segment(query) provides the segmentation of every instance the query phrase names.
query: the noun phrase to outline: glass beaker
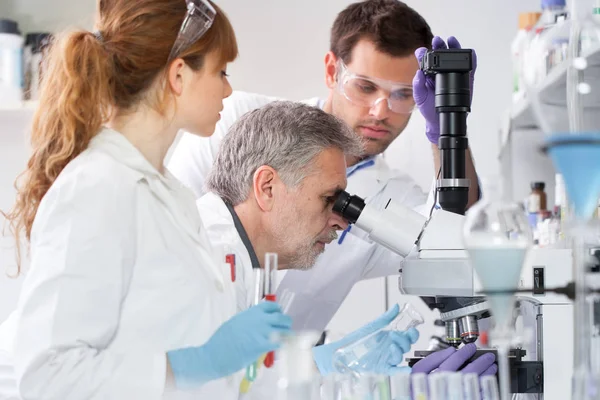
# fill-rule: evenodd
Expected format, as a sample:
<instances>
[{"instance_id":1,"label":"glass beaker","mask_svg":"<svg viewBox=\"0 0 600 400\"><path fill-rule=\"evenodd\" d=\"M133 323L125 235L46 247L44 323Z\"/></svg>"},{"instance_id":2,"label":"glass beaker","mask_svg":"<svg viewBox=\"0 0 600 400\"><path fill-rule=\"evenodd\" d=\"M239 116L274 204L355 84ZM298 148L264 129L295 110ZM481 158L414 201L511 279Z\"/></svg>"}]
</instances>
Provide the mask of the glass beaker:
<instances>
[{"instance_id":1,"label":"glass beaker","mask_svg":"<svg viewBox=\"0 0 600 400\"><path fill-rule=\"evenodd\" d=\"M422 316L412 304L406 303L401 307L398 316L386 326L357 341L351 343L346 346L342 347L335 352L332 360L335 368L342 373L352 372L356 374L374 372L383 372L390 363L391 354L390 349L394 342L393 337L389 335L390 331L394 331L401 332L417 326L423 324L424 320Z\"/></svg>"},{"instance_id":2,"label":"glass beaker","mask_svg":"<svg viewBox=\"0 0 600 400\"><path fill-rule=\"evenodd\" d=\"M319 390L320 376L314 362L312 350L313 347L320 337L320 333L315 331L302 331L286 335L282 335L280 339L282 344L277 353L278 359L277 366L279 378L277 384L277 400L320 400Z\"/></svg>"}]
</instances>

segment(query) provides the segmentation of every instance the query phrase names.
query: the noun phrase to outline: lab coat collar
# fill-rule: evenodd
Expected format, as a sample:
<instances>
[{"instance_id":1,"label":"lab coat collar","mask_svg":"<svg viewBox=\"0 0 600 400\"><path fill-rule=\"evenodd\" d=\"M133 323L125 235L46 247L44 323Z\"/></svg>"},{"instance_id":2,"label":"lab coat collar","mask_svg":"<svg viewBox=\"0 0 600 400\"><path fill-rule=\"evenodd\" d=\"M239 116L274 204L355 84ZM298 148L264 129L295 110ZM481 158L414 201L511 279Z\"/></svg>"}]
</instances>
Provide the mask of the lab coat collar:
<instances>
[{"instance_id":1,"label":"lab coat collar","mask_svg":"<svg viewBox=\"0 0 600 400\"><path fill-rule=\"evenodd\" d=\"M353 174L358 170L371 167L371 166L375 165L374 157L368 157L351 166L346 168L346 173L347 177L351 176Z\"/></svg>"},{"instance_id":2,"label":"lab coat collar","mask_svg":"<svg viewBox=\"0 0 600 400\"><path fill-rule=\"evenodd\" d=\"M231 215L237 232L240 238L247 250L250 258L253 269L260 268L260 263L254 249L252 244L242 223L233 206L224 200L223 201Z\"/></svg>"},{"instance_id":3,"label":"lab coat collar","mask_svg":"<svg viewBox=\"0 0 600 400\"><path fill-rule=\"evenodd\" d=\"M384 159L381 155L377 155L370 160L374 164L366 167L354 169L352 173L348 177L347 191L365 199L374 196L385 187L385 186L394 175L394 173L388 166Z\"/></svg>"},{"instance_id":4,"label":"lab coat collar","mask_svg":"<svg viewBox=\"0 0 600 400\"><path fill-rule=\"evenodd\" d=\"M90 148L97 148L102 149L109 154L115 157L119 162L124 164L133 170L138 172L145 177L151 177L159 179L164 183L171 187L173 184L174 177L166 169L164 175L159 172L143 155L124 135L112 129L104 127L90 142Z\"/></svg>"}]
</instances>

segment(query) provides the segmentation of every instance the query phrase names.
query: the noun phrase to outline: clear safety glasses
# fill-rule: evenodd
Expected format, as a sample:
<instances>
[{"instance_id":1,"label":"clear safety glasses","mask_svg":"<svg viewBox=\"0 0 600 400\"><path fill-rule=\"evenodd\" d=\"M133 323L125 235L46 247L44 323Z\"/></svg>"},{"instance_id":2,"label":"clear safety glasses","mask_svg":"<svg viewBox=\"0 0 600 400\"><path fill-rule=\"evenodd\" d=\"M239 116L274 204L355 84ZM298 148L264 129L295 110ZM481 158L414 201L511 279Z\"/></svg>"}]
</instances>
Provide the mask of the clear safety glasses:
<instances>
[{"instance_id":1,"label":"clear safety glasses","mask_svg":"<svg viewBox=\"0 0 600 400\"><path fill-rule=\"evenodd\" d=\"M353 73L348 68L343 61L339 60L338 65L338 82L337 89L349 101L359 106L372 107L378 104L382 101L386 101L389 109L394 113L409 114L414 110L415 106L412 84L408 84L367 77Z\"/></svg>"},{"instance_id":2,"label":"clear safety glasses","mask_svg":"<svg viewBox=\"0 0 600 400\"><path fill-rule=\"evenodd\" d=\"M211 26L216 15L216 11L212 5L206 0L186 0L187 6L187 12L175 41L169 57L169 61L173 60L189 47L203 36Z\"/></svg>"}]
</instances>

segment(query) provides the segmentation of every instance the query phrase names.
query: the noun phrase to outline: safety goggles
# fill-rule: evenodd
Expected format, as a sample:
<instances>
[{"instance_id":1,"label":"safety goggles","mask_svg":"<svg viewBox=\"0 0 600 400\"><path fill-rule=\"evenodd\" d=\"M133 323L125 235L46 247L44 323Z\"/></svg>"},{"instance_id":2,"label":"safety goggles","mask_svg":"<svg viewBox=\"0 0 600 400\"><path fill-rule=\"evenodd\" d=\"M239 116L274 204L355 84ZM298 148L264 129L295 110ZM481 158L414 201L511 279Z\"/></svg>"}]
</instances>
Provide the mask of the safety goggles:
<instances>
[{"instance_id":1,"label":"safety goggles","mask_svg":"<svg viewBox=\"0 0 600 400\"><path fill-rule=\"evenodd\" d=\"M186 0L187 6L187 12L175 41L168 60L172 61L190 46L201 38L211 26L216 15L216 11L212 5L206 0Z\"/></svg>"},{"instance_id":2,"label":"safety goggles","mask_svg":"<svg viewBox=\"0 0 600 400\"><path fill-rule=\"evenodd\" d=\"M395 113L408 114L414 110L415 105L412 85L362 76L351 72L341 59L338 63L338 76L337 89L349 101L359 106L372 107L385 100L389 109Z\"/></svg>"}]
</instances>

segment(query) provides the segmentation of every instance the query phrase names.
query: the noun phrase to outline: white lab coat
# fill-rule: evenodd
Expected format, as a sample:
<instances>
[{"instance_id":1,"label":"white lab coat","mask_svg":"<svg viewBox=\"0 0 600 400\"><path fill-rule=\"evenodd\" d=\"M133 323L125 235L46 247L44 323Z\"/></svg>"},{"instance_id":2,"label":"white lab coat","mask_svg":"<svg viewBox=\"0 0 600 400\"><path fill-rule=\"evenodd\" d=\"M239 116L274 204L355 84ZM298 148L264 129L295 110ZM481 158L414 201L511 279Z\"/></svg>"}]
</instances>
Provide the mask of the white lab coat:
<instances>
[{"instance_id":1,"label":"white lab coat","mask_svg":"<svg viewBox=\"0 0 600 400\"><path fill-rule=\"evenodd\" d=\"M221 198L213 193L209 192L197 200L197 206L209 239L213 247L218 252L225 254L235 254L236 262L236 280L235 284L237 297L238 312L248 309L253 304L254 292L254 281L253 268L249 252L236 228L231 213ZM239 395L239 400L281 400L276 398L277 392L276 388L279 371L277 361L270 370L261 365L257 372L257 378L252 384L248 393ZM281 270L278 276L286 276Z\"/></svg>"},{"instance_id":2,"label":"white lab coat","mask_svg":"<svg viewBox=\"0 0 600 400\"><path fill-rule=\"evenodd\" d=\"M279 286L278 292L287 289L295 293L297 298L288 312L294 322L294 328L323 331L356 282L365 279L398 274L402 258L392 252L368 239L365 232L355 226L348 233L341 244L336 241L328 245L314 267L309 271L288 271ZM219 148L221 142L229 128L243 114L276 100L276 98L241 92L234 92L229 98L225 99L222 117L214 134L208 139L186 134L180 140L169 163L169 169L184 183L194 190L198 197L205 193L204 183ZM390 169L381 155L374 158L375 164L370 167L358 169L348 177L348 192L365 198L367 202L383 209L390 198L396 202L415 209L427 216L434 202L432 189L428 197L412 179L406 175ZM303 102L310 105L322 107L324 101L314 98Z\"/></svg>"},{"instance_id":3,"label":"white lab coat","mask_svg":"<svg viewBox=\"0 0 600 400\"><path fill-rule=\"evenodd\" d=\"M175 398L236 399L242 372L224 379L210 382L193 392L165 394L166 351L205 343L219 326L235 314L235 292L225 264L215 258L196 208L193 195L168 173L160 175L126 138L115 131L105 129L92 140L89 148L66 167L41 202L31 235L31 268L24 282L18 306L16 334L13 353L21 395L26 399L144 399Z\"/></svg>"},{"instance_id":4,"label":"white lab coat","mask_svg":"<svg viewBox=\"0 0 600 400\"><path fill-rule=\"evenodd\" d=\"M14 311L0 326L0 400L19 400L20 398L18 391L14 369L14 363L12 355L12 349L14 338L14 334L16 327L16 319L17 315Z\"/></svg>"},{"instance_id":5,"label":"white lab coat","mask_svg":"<svg viewBox=\"0 0 600 400\"><path fill-rule=\"evenodd\" d=\"M254 278L250 256L234 224L233 218L229 210L222 199L216 194L209 192L196 201L197 207L208 237L212 246L216 253L221 255L224 261L226 254L235 254L236 280L234 284L236 293L236 298L237 312L244 311L253 305L254 291Z\"/></svg>"}]
</instances>

